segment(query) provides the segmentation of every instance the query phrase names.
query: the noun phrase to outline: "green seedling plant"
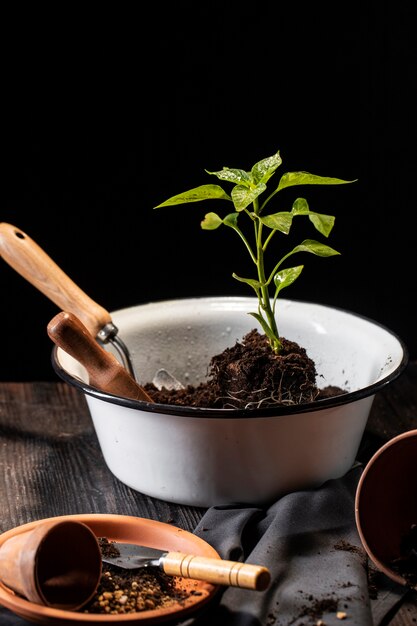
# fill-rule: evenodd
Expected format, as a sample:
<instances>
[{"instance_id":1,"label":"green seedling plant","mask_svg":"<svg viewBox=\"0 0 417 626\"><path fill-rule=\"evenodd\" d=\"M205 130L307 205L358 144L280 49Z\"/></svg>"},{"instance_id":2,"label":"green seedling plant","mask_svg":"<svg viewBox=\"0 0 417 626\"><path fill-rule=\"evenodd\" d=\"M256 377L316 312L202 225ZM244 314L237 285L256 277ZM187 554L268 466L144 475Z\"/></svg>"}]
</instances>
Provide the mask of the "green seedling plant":
<instances>
[{"instance_id":1,"label":"green seedling plant","mask_svg":"<svg viewBox=\"0 0 417 626\"><path fill-rule=\"evenodd\" d=\"M271 270L266 270L265 255L267 249L271 249L278 233L288 236L294 219L303 216L308 218L318 232L327 238L334 227L335 216L322 214L310 210L307 200L301 197L296 198L292 205L291 211L282 211L266 214L266 208L274 197L285 188L303 185L338 185L355 182L336 178L320 176L303 171L287 172L282 175L276 188L261 203L260 198L267 189L267 184L283 161L279 152L256 163L249 172L239 169L225 167L221 170L213 172L205 170L208 174L234 185L229 195L220 185L208 184L197 187L171 197L153 208L158 208L209 200L226 201L234 203L234 211L222 218L215 212L207 212L200 226L205 230L215 230L221 226L229 227L236 232L241 239L256 269L256 277L244 277L232 274L235 279L248 285L255 291L258 302L258 310L250 313L260 324L274 353L279 353L281 345L276 316L276 306L278 296L282 290L290 285L301 275L304 265L282 268L285 261L297 253L308 252L323 258L341 254L329 246L313 239L306 239L275 262ZM240 223L244 217L248 218L246 224L252 224L252 239L243 231Z\"/></svg>"}]
</instances>

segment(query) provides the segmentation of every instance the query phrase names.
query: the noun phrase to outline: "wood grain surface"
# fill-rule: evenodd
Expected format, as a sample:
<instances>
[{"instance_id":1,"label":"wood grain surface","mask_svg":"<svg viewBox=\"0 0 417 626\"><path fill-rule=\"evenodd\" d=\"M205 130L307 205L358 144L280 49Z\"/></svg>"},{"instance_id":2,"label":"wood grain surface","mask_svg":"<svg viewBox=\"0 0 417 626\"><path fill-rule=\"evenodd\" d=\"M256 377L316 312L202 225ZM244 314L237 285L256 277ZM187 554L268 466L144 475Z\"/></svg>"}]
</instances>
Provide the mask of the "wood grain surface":
<instances>
[{"instance_id":1,"label":"wood grain surface","mask_svg":"<svg viewBox=\"0 0 417 626\"><path fill-rule=\"evenodd\" d=\"M0 383L0 531L2 532L31 521L52 516L80 513L110 513L139 516L173 524L189 531L193 530L205 512L202 508L178 505L149 497L131 489L115 478L105 464L98 443L84 396L77 390L62 382L7 383ZM358 456L364 461L388 439L403 431L417 428L417 362L411 362L401 377L378 394L375 400ZM415 626L417 622L417 592L410 590L401 604L380 626Z\"/></svg>"}]
</instances>

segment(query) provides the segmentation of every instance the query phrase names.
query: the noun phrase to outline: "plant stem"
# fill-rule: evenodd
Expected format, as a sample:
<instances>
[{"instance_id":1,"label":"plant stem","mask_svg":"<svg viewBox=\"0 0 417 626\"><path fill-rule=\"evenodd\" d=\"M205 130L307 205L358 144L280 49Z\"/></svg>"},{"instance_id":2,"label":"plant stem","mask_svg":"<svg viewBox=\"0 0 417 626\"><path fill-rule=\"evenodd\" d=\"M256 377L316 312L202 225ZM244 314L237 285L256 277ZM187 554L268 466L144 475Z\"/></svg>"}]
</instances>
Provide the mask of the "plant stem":
<instances>
[{"instance_id":1,"label":"plant stem","mask_svg":"<svg viewBox=\"0 0 417 626\"><path fill-rule=\"evenodd\" d=\"M268 285L266 281L264 263L264 247L262 241L262 222L259 220L256 221L256 239L257 261L258 276L261 287L261 294L260 305L264 313L263 317L266 317L266 319L274 339L269 338L269 340L272 350L277 353L280 351L281 344L279 340L278 330L269 295Z\"/></svg>"}]
</instances>

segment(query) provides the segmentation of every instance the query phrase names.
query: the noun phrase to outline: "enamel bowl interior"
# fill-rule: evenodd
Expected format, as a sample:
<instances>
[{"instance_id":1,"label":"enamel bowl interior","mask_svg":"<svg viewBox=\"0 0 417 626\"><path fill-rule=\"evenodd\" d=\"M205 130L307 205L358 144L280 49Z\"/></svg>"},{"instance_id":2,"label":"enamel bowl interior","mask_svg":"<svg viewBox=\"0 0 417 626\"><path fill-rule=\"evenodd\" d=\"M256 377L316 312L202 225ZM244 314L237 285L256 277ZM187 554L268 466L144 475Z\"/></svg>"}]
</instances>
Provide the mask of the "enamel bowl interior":
<instances>
[{"instance_id":1,"label":"enamel bowl interior","mask_svg":"<svg viewBox=\"0 0 417 626\"><path fill-rule=\"evenodd\" d=\"M207 297L153 302L112 312L112 318L119 330L119 335L127 345L140 383L151 382L158 368L165 368L184 384L197 384L206 380L208 365L211 357L232 345L258 324L248 312L257 310L257 299L245 297ZM398 376L405 367L407 358L405 346L393 332L374 321L343 310L316 304L281 299L276 307L280 335L300 344L315 362L318 373L318 387L335 385L361 396L369 395ZM88 376L83 366L59 350L54 363L71 377L88 384ZM285 407L285 412L300 412L296 407ZM337 403L346 403L347 397L338 398ZM109 343L106 348L118 356Z\"/></svg>"},{"instance_id":2,"label":"enamel bowl interior","mask_svg":"<svg viewBox=\"0 0 417 626\"><path fill-rule=\"evenodd\" d=\"M407 364L407 353L401 341L387 329L372 321L345 311L309 303L281 300L278 305L279 330L282 337L298 342L315 362L320 386L336 385L349 392L311 404L250 409L210 409L134 401L101 392L89 386L87 374L79 364L61 350L53 350L53 364L58 374L85 394L104 459L115 476L132 488L154 497L182 504L204 507L234 502L247 503L266 503L285 493L322 484L328 479L341 477L355 461L375 393L398 377ZM256 311L257 301L253 298L212 297L155 302L117 311L111 315L133 358L140 383L151 382L158 368L165 368L185 384L198 384L206 379L210 359L239 340L257 324L248 311Z\"/></svg>"}]
</instances>

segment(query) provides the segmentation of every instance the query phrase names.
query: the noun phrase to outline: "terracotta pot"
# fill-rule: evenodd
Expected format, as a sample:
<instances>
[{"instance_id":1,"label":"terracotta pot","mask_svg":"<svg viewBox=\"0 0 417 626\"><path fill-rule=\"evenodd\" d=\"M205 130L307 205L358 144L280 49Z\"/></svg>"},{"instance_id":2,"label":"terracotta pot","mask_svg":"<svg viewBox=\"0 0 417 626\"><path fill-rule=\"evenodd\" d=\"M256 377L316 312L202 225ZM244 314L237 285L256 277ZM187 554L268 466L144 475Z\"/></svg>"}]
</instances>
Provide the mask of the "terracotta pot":
<instances>
[{"instance_id":1,"label":"terracotta pot","mask_svg":"<svg viewBox=\"0 0 417 626\"><path fill-rule=\"evenodd\" d=\"M100 548L96 537L89 527L80 522L72 520L49 520L31 529L14 535L6 540L0 547L0 578L3 583L28 600L42 605L70 610L77 610L86 604L94 595L100 581L102 566Z\"/></svg>"},{"instance_id":2,"label":"terracotta pot","mask_svg":"<svg viewBox=\"0 0 417 626\"><path fill-rule=\"evenodd\" d=\"M411 527L417 523L417 430L411 430L394 437L379 449L368 462L358 484L355 502L356 523L363 546L376 567L396 582L406 584L405 578L392 568L392 562L400 557L402 540L410 533Z\"/></svg>"},{"instance_id":3,"label":"terracotta pot","mask_svg":"<svg viewBox=\"0 0 417 626\"><path fill-rule=\"evenodd\" d=\"M388 329L373 321L346 311L311 303L280 300L276 309L280 335L299 343L316 363L319 386L335 385L350 390L346 394L311 404L240 410L192 408L135 401L101 392L89 384L86 370L60 349L54 349L52 361L58 375L85 394L105 461L115 476L133 489L164 500L203 507L234 502L255 504L268 502L287 492L321 485L328 479L341 477L352 465L356 456L375 394L398 377L407 365L407 351L401 340ZM183 383L197 384L205 379L210 359L239 340L257 324L248 311L257 311L257 299L242 297L213 297L154 302L116 311L112 316L134 360L141 384L151 381L159 368L165 368Z\"/></svg>"}]
</instances>

